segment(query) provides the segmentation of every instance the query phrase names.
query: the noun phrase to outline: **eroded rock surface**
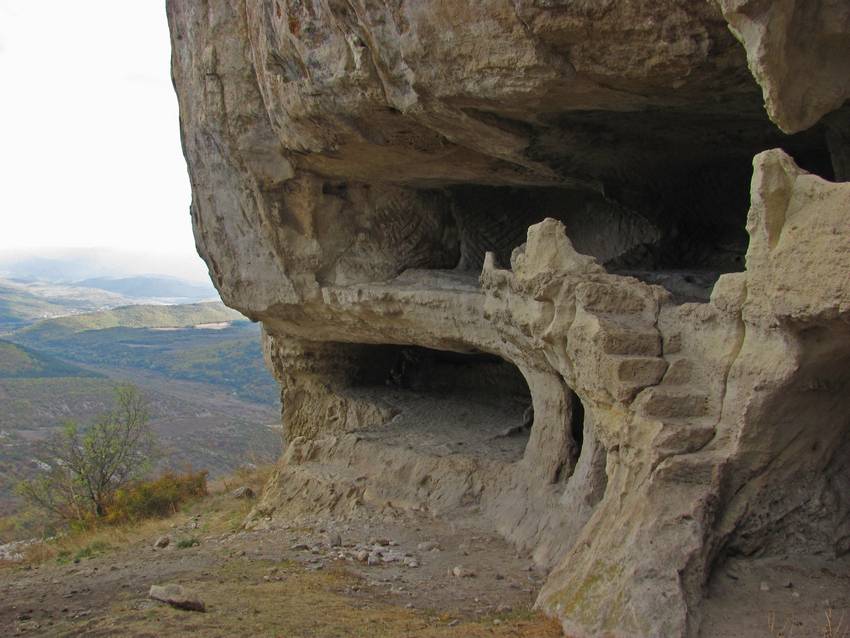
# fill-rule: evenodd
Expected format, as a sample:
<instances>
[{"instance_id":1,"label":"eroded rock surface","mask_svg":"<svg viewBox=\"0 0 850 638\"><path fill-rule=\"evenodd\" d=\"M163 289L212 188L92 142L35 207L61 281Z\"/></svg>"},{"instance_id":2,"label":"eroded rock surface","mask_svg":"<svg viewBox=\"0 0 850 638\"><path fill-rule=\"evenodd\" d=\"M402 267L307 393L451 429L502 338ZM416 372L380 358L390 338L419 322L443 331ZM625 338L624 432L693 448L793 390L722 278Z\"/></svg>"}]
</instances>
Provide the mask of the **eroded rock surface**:
<instances>
[{"instance_id":1,"label":"eroded rock surface","mask_svg":"<svg viewBox=\"0 0 850 638\"><path fill-rule=\"evenodd\" d=\"M400 1L169 0L168 7L185 153L193 183L192 215L198 247L225 302L263 324L267 359L282 388L282 418L289 444L251 524L310 513L357 517L359 510L418 510L441 516L481 514L550 574L538 601L574 635L691 636L698 632L701 601L712 566L727 556L786 552L843 554L850 550L850 405L846 402L850 365L850 185L827 180L847 179L849 114L842 106L845 25L840 3L765 3L665 0L652 2ZM807 54L825 62L804 81L774 69L804 69ZM829 45L795 50L807 32ZM794 46L773 48L782 36Z\"/></svg>"}]
</instances>

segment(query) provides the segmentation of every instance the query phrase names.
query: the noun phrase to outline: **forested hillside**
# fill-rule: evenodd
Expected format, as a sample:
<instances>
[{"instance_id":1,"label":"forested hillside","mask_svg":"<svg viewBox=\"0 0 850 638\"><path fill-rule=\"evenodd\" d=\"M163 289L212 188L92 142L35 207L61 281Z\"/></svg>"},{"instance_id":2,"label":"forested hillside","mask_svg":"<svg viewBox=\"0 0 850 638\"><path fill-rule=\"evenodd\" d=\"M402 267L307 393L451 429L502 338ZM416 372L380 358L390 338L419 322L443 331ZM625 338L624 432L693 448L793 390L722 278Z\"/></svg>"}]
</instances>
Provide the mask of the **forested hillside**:
<instances>
[{"instance_id":1,"label":"forested hillside","mask_svg":"<svg viewBox=\"0 0 850 638\"><path fill-rule=\"evenodd\" d=\"M234 471L242 465L276 459L283 445L279 417L279 388L267 370L262 355L259 326L219 303L182 305L136 306L48 319L7 335L0 343L0 542L35 534L37 521L29 517L12 490L23 478L31 478L44 469L32 460L37 457L35 446L70 419L84 427L114 407L114 387L121 382L131 382L148 398L152 426L163 450L157 465L158 471L208 470L213 476Z\"/></svg>"}]
</instances>

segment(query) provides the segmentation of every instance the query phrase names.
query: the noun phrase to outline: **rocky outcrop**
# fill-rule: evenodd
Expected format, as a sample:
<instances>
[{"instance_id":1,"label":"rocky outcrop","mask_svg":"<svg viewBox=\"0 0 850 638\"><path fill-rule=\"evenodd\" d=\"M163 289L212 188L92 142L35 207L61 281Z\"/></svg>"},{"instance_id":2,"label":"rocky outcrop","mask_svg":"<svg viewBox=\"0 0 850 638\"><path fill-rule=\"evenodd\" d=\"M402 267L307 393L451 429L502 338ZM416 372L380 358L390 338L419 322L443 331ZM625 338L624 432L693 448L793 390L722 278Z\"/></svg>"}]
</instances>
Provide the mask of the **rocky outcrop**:
<instances>
[{"instance_id":1,"label":"rocky outcrop","mask_svg":"<svg viewBox=\"0 0 850 638\"><path fill-rule=\"evenodd\" d=\"M772 3L677 1L646 2L301 2L277 0L169 0L168 7L184 147L193 184L192 217L199 249L225 302L263 324L266 358L282 389L282 419L289 444L250 524L260 525L308 512L353 517L366 508L392 514L411 508L443 516L482 515L550 573L538 602L575 635L695 636L704 588L712 566L728 554L850 551L848 358L850 351L848 184L826 181L846 178L848 116L841 104L843 22L830 18L830 36L819 27L840 3ZM825 59L804 91L791 71L809 53ZM811 31L831 44L797 53L794 46L779 47L779 24L791 45Z\"/></svg>"},{"instance_id":2,"label":"rocky outcrop","mask_svg":"<svg viewBox=\"0 0 850 638\"><path fill-rule=\"evenodd\" d=\"M757 0L717 0L734 34L746 47L750 68L763 90L766 107L772 119L786 132L796 132L813 126L825 115L838 108L850 97L850 6L841 0L782 0L768 3Z\"/></svg>"}]
</instances>

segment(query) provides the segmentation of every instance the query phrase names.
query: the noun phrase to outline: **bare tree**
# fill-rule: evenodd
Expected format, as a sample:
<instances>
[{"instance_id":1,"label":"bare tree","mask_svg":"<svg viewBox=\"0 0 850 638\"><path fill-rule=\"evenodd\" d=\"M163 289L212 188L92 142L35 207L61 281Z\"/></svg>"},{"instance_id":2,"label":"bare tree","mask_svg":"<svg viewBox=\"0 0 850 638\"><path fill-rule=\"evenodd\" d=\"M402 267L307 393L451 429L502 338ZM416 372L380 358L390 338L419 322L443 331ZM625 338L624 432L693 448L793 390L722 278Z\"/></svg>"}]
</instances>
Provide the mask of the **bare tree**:
<instances>
[{"instance_id":1,"label":"bare tree","mask_svg":"<svg viewBox=\"0 0 850 638\"><path fill-rule=\"evenodd\" d=\"M65 424L60 432L53 435L42 443L39 460L47 470L37 479L23 483L18 492L35 504L61 518L68 520L83 520L93 516L99 518L105 516L118 491L132 480L149 472L157 451L155 436L149 426L149 415L147 402L130 383L125 383L115 388L118 407L114 411L100 415L94 423L83 429L74 420Z\"/></svg>"}]
</instances>

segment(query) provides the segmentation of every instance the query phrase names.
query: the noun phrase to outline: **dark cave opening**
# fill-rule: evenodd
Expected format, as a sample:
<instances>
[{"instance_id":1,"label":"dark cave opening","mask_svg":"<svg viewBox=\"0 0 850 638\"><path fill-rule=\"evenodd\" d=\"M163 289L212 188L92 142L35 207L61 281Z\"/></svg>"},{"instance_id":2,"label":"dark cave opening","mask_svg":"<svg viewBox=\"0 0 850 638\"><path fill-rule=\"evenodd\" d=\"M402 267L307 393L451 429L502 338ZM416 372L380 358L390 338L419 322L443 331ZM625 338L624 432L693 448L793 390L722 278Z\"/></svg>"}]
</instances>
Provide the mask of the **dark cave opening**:
<instances>
[{"instance_id":1,"label":"dark cave opening","mask_svg":"<svg viewBox=\"0 0 850 638\"><path fill-rule=\"evenodd\" d=\"M583 448L585 424L585 409L580 399L574 390L570 390L572 411L570 425L570 431L573 441L575 442L576 450L575 454L576 458L580 458Z\"/></svg>"},{"instance_id":2,"label":"dark cave opening","mask_svg":"<svg viewBox=\"0 0 850 638\"><path fill-rule=\"evenodd\" d=\"M550 186L462 184L445 187L459 233L461 256L458 269L480 270L487 252L493 252L502 268L510 268L512 251L524 242L528 227L549 217L561 221L577 252L593 256L610 272L629 275L669 288L680 301L707 301L719 274L744 270L749 238L746 229L754 155L770 148L783 148L803 169L833 181L836 149L827 144L827 126L821 124L794 135L785 135L768 119L758 95L732 103L715 102L684 107L656 107L636 112L584 111L540 117L545 124L528 129L531 142L526 152L529 159L547 165L559 174L588 183L587 190ZM832 117L850 119L846 108Z\"/></svg>"},{"instance_id":3,"label":"dark cave opening","mask_svg":"<svg viewBox=\"0 0 850 638\"><path fill-rule=\"evenodd\" d=\"M357 435L384 444L406 447L433 456L456 454L511 463L521 459L530 435L533 418L531 394L525 378L516 366L496 355L484 353L467 354L415 346L383 345L357 345L346 387L339 393L347 398L380 406L389 417L386 423L356 429Z\"/></svg>"}]
</instances>

